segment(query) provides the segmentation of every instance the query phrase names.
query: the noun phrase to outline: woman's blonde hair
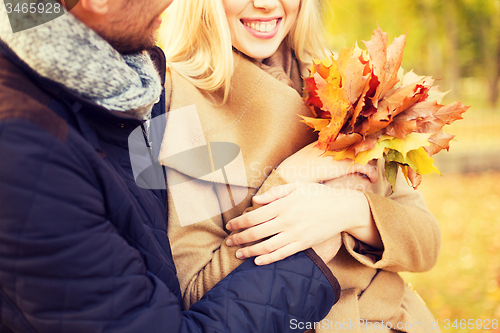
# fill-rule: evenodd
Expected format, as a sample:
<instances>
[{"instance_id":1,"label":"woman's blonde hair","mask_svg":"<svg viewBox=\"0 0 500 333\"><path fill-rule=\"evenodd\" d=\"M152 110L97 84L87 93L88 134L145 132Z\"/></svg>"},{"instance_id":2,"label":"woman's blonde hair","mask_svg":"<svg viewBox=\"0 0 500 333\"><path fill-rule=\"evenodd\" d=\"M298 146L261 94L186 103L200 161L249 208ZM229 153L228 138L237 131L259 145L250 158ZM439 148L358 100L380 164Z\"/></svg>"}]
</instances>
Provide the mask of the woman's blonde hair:
<instances>
[{"instance_id":1,"label":"woman's blonde hair","mask_svg":"<svg viewBox=\"0 0 500 333\"><path fill-rule=\"evenodd\" d=\"M222 0L177 0L168 8L164 15L164 22L160 30L158 43L164 49L167 61L172 69L191 82L200 89L209 92L224 91L224 102L228 94L234 67L231 38ZM301 0L298 16L296 21L287 37L287 41L300 62L308 63L315 59L321 59L327 56L322 37L322 28L319 4L319 0Z\"/></svg>"}]
</instances>

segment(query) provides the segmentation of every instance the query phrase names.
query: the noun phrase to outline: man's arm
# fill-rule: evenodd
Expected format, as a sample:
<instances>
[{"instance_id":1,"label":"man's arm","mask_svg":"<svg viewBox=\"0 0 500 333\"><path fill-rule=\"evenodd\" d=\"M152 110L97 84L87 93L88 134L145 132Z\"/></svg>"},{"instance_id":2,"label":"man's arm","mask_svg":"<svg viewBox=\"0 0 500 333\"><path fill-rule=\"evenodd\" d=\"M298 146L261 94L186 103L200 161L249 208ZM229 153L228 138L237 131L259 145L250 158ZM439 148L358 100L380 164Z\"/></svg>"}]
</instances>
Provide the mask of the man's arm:
<instances>
[{"instance_id":1,"label":"man's arm","mask_svg":"<svg viewBox=\"0 0 500 333\"><path fill-rule=\"evenodd\" d=\"M247 261L217 285L199 302L188 311L183 312L177 298L163 281L150 271L139 251L129 244L106 217L104 198L97 177L92 171L93 165L79 154L79 148L66 144L34 125L25 121L11 120L0 124L0 222L0 322L15 331L26 332L105 332L109 331L130 332L249 332L274 330L282 332L291 331L290 320L305 321L318 321L326 314L339 296L333 288L338 286L331 272L322 270L313 260L322 265L314 253L300 253L282 262L264 267L256 267L251 261Z\"/></svg>"}]
</instances>

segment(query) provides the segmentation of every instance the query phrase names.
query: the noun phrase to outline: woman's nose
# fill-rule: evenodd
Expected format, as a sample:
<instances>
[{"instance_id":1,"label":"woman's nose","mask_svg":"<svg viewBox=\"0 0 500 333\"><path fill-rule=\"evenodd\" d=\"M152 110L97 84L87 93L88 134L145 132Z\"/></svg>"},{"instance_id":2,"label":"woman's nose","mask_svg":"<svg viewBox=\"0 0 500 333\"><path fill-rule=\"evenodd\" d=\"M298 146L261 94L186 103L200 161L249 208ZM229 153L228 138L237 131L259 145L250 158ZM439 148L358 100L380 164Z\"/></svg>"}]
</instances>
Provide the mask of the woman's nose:
<instances>
[{"instance_id":1,"label":"woman's nose","mask_svg":"<svg viewBox=\"0 0 500 333\"><path fill-rule=\"evenodd\" d=\"M280 0L254 0L253 3L254 3L254 7L266 10L268 11L276 9L279 6Z\"/></svg>"}]
</instances>

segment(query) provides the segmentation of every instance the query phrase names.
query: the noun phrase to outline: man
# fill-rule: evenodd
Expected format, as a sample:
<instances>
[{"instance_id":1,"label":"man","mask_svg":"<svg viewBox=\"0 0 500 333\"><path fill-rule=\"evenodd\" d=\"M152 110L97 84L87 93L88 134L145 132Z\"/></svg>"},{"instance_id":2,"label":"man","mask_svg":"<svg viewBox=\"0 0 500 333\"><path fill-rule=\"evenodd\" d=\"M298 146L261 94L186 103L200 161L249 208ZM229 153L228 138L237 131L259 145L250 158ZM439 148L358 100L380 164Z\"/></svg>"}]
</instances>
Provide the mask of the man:
<instances>
[{"instance_id":1,"label":"man","mask_svg":"<svg viewBox=\"0 0 500 333\"><path fill-rule=\"evenodd\" d=\"M139 187L133 179L127 139L134 129L143 125L144 119L165 114L165 99L162 93L162 77L165 73L165 61L160 50L153 47L155 32L160 23L160 16L172 0L80 0L71 13L32 29L0 36L0 332L285 332L291 330L292 323L320 321L339 297L339 285L324 263L333 257L332 244L325 244L277 263L262 267L255 266L250 258L188 310L183 312L179 286L166 232L167 228L165 191L153 191Z\"/></svg>"}]
</instances>

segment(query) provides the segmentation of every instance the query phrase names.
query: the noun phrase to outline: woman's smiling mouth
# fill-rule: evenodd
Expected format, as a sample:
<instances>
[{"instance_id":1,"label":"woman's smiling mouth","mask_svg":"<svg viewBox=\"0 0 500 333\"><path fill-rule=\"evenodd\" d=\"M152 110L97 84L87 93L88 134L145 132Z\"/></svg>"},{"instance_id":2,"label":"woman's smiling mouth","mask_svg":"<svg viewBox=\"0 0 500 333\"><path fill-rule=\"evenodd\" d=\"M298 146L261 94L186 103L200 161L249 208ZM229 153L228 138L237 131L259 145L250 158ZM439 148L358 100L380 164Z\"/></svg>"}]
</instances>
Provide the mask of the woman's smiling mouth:
<instances>
[{"instance_id":1,"label":"woman's smiling mouth","mask_svg":"<svg viewBox=\"0 0 500 333\"><path fill-rule=\"evenodd\" d=\"M258 38L269 39L274 37L278 31L279 25L282 19L280 17L275 19L267 20L259 20L241 19L240 21L249 32L254 36Z\"/></svg>"}]
</instances>

